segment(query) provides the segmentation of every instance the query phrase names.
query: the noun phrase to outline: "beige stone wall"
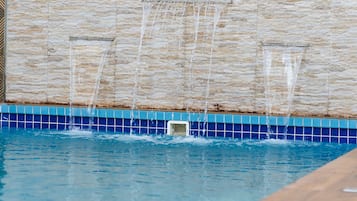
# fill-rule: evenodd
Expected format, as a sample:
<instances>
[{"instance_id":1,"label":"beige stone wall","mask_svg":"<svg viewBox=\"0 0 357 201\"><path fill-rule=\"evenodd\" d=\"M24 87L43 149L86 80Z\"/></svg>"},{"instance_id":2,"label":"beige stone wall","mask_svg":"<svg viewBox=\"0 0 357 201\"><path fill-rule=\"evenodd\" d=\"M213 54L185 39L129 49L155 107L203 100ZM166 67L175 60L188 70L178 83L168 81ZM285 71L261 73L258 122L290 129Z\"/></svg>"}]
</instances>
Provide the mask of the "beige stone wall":
<instances>
[{"instance_id":1,"label":"beige stone wall","mask_svg":"<svg viewBox=\"0 0 357 201\"><path fill-rule=\"evenodd\" d=\"M308 45L302 56L291 108L292 115L341 116L350 116L357 117L357 89L356 85L357 65L357 2L352 1L332 0L257 1L249 0L234 0L230 5L223 2L204 4L154 2L150 4L131 0L105 0L101 1L79 0L58 1L50 0L7 0L7 32L6 97L9 102L51 103L66 104L70 102L82 105L90 104L95 93L96 80L100 80L97 97L93 102L100 106L113 106L130 108L134 105L139 108L204 110L207 101L209 111L225 111L266 113L267 98L271 98L272 113L283 114L287 112L287 97L286 77L282 56L289 46ZM263 48L267 43L278 43L278 46L272 46L272 73L268 78L273 78L271 94L267 95ZM147 19L140 52L139 50L143 15ZM108 51L102 75L98 70L102 56ZM214 20L217 9L222 11L213 35ZM70 37L89 37L95 40L70 41ZM197 22L199 16L199 27L195 41ZM109 38L115 38L115 41L104 41Z\"/></svg>"}]
</instances>

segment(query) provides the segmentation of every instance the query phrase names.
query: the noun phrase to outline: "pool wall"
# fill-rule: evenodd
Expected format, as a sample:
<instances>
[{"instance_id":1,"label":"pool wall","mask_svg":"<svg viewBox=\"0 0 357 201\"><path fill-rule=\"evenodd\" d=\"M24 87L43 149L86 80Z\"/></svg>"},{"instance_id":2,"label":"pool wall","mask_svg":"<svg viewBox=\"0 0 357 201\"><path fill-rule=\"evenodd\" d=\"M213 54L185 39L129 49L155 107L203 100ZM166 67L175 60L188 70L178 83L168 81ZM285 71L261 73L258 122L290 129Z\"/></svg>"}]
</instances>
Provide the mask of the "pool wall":
<instances>
[{"instance_id":1,"label":"pool wall","mask_svg":"<svg viewBox=\"0 0 357 201\"><path fill-rule=\"evenodd\" d=\"M132 108L134 98L138 109L177 110L204 111L207 100L208 111L264 114L266 110L266 93L264 79L264 45L273 44L272 70L284 75L284 66L281 60L282 54L291 47L306 45L296 83L291 111L293 116L348 117L357 118L357 90L355 78L357 71L357 40L356 36L357 18L357 1L333 0L305 0L283 1L270 0L262 1L244 0L222 1L197 4L170 1L152 2L151 10L145 1L137 0L119 0L87 1L81 0L59 1L7 0L6 55L6 102L16 103L51 104L67 104L71 101L78 105L88 105L96 84L99 63L106 47L112 45L108 60L100 77L100 84L96 105L103 107ZM285 100L286 92L286 78L277 76L272 80L276 86L270 93L277 100ZM272 114L281 115L280 109L286 107L286 102L276 102L272 108ZM213 39L213 22L219 8L220 12ZM198 39L195 42L195 30L199 15ZM69 41L75 38L86 39L81 42Z\"/></svg>"},{"instance_id":2,"label":"pool wall","mask_svg":"<svg viewBox=\"0 0 357 201\"><path fill-rule=\"evenodd\" d=\"M204 120L204 114L200 113L172 112L149 111L141 110L134 111L134 123L131 124L131 110L107 109L95 109L94 114L88 112L87 108L74 107L71 111L70 107L52 106L25 105L21 105L1 104L1 120L0 124L3 129L10 128L40 129L65 130L69 129L71 113L74 120L72 125L79 128L114 133L129 134L132 127L132 133L139 134L146 134L161 135L167 132L166 128L168 120L177 120L186 121L190 120L190 135L197 136L201 136L243 139L267 139L267 120L273 132L269 135L270 139L280 139L295 140L314 142L341 143L356 144L357 134L357 120L353 119L318 118L300 117L290 117L289 124L285 134L285 117L275 116L270 117L255 115L231 114L208 114L208 132L203 133Z\"/></svg>"}]
</instances>

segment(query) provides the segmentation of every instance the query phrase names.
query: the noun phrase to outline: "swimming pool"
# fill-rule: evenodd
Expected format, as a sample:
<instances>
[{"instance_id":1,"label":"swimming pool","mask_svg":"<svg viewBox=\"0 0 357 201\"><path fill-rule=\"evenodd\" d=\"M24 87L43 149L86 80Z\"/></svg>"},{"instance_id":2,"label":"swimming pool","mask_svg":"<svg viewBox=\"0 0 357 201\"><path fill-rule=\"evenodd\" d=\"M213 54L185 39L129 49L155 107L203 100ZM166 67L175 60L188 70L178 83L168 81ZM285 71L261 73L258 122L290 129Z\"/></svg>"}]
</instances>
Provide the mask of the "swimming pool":
<instances>
[{"instance_id":1,"label":"swimming pool","mask_svg":"<svg viewBox=\"0 0 357 201\"><path fill-rule=\"evenodd\" d=\"M204 138L190 137L184 138L161 135L133 135L113 134L75 130L70 131L10 129L6 128L1 130L0 141L0 200L124 200L186 200L225 200L251 201L259 200L291 182L312 171L355 147L354 145L270 140L261 141L255 140Z\"/></svg>"}]
</instances>

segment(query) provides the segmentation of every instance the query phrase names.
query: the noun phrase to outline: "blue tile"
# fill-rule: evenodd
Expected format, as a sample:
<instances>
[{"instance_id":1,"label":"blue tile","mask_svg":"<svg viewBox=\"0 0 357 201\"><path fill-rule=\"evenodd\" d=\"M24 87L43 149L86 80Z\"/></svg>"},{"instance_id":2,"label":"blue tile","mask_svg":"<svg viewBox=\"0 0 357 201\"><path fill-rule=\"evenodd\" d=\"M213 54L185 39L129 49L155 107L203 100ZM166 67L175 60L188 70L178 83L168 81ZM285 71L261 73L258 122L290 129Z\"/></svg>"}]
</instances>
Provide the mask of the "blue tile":
<instances>
[{"instance_id":1,"label":"blue tile","mask_svg":"<svg viewBox=\"0 0 357 201\"><path fill-rule=\"evenodd\" d=\"M268 132L271 132L271 133L279 133L277 132L278 131L278 127L274 125L270 126L270 128L268 128ZM270 130L269 129L270 129Z\"/></svg>"},{"instance_id":2,"label":"blue tile","mask_svg":"<svg viewBox=\"0 0 357 201\"><path fill-rule=\"evenodd\" d=\"M313 142L321 142L321 137L315 136L313 136Z\"/></svg>"},{"instance_id":3,"label":"blue tile","mask_svg":"<svg viewBox=\"0 0 357 201\"><path fill-rule=\"evenodd\" d=\"M7 122L1 122L1 126L4 128L5 128L9 127L9 123Z\"/></svg>"},{"instance_id":4,"label":"blue tile","mask_svg":"<svg viewBox=\"0 0 357 201\"><path fill-rule=\"evenodd\" d=\"M277 139L277 135L272 133L270 134L269 135L269 139Z\"/></svg>"},{"instance_id":5,"label":"blue tile","mask_svg":"<svg viewBox=\"0 0 357 201\"><path fill-rule=\"evenodd\" d=\"M129 119L124 119L124 126L126 127L130 127L131 125L131 120Z\"/></svg>"},{"instance_id":6,"label":"blue tile","mask_svg":"<svg viewBox=\"0 0 357 201\"><path fill-rule=\"evenodd\" d=\"M148 120L144 119L145 120L140 120L140 125L143 127L147 127L148 125Z\"/></svg>"},{"instance_id":7,"label":"blue tile","mask_svg":"<svg viewBox=\"0 0 357 201\"><path fill-rule=\"evenodd\" d=\"M338 137L331 137L331 142L334 143L338 143Z\"/></svg>"},{"instance_id":8,"label":"blue tile","mask_svg":"<svg viewBox=\"0 0 357 201\"><path fill-rule=\"evenodd\" d=\"M157 134L162 134L160 135L166 134L165 129L157 129Z\"/></svg>"},{"instance_id":9,"label":"blue tile","mask_svg":"<svg viewBox=\"0 0 357 201\"><path fill-rule=\"evenodd\" d=\"M10 128L16 128L17 126L16 122L10 122Z\"/></svg>"},{"instance_id":10,"label":"blue tile","mask_svg":"<svg viewBox=\"0 0 357 201\"><path fill-rule=\"evenodd\" d=\"M226 131L233 131L233 124L229 123L227 123L226 126Z\"/></svg>"},{"instance_id":11,"label":"blue tile","mask_svg":"<svg viewBox=\"0 0 357 201\"><path fill-rule=\"evenodd\" d=\"M123 112L120 110L114 110L114 118L123 118Z\"/></svg>"},{"instance_id":12,"label":"blue tile","mask_svg":"<svg viewBox=\"0 0 357 201\"><path fill-rule=\"evenodd\" d=\"M9 113L9 106L5 104L2 104L0 108L1 108L1 113Z\"/></svg>"},{"instance_id":13,"label":"blue tile","mask_svg":"<svg viewBox=\"0 0 357 201\"><path fill-rule=\"evenodd\" d=\"M58 116L58 123L66 123L66 120L65 116Z\"/></svg>"},{"instance_id":14,"label":"blue tile","mask_svg":"<svg viewBox=\"0 0 357 201\"><path fill-rule=\"evenodd\" d=\"M25 120L28 121L33 121L33 115L32 114L28 114L25 116Z\"/></svg>"},{"instance_id":15,"label":"blue tile","mask_svg":"<svg viewBox=\"0 0 357 201\"><path fill-rule=\"evenodd\" d=\"M41 123L34 123L34 128L39 129L41 128Z\"/></svg>"},{"instance_id":16,"label":"blue tile","mask_svg":"<svg viewBox=\"0 0 357 201\"><path fill-rule=\"evenodd\" d=\"M224 125L224 123L217 123L217 130L221 131L225 130Z\"/></svg>"},{"instance_id":17,"label":"blue tile","mask_svg":"<svg viewBox=\"0 0 357 201\"><path fill-rule=\"evenodd\" d=\"M114 110L110 109L107 109L107 118L115 118L115 114Z\"/></svg>"},{"instance_id":18,"label":"blue tile","mask_svg":"<svg viewBox=\"0 0 357 201\"><path fill-rule=\"evenodd\" d=\"M160 120L158 121L157 122L157 126L161 128L164 128L165 121L161 120Z\"/></svg>"},{"instance_id":19,"label":"blue tile","mask_svg":"<svg viewBox=\"0 0 357 201\"><path fill-rule=\"evenodd\" d=\"M190 128L193 129L198 129L198 122L190 122Z\"/></svg>"},{"instance_id":20,"label":"blue tile","mask_svg":"<svg viewBox=\"0 0 357 201\"><path fill-rule=\"evenodd\" d=\"M252 133L252 139L259 139L259 135L256 133Z\"/></svg>"},{"instance_id":21,"label":"blue tile","mask_svg":"<svg viewBox=\"0 0 357 201\"><path fill-rule=\"evenodd\" d=\"M16 105L18 106L14 106L18 108L16 109L18 114L25 114L25 106L21 105Z\"/></svg>"},{"instance_id":22,"label":"blue tile","mask_svg":"<svg viewBox=\"0 0 357 201\"><path fill-rule=\"evenodd\" d=\"M31 106L25 106L24 111L25 114L32 114L33 112L32 113L33 107Z\"/></svg>"},{"instance_id":23,"label":"blue tile","mask_svg":"<svg viewBox=\"0 0 357 201\"><path fill-rule=\"evenodd\" d=\"M304 141L312 141L312 136L304 136Z\"/></svg>"},{"instance_id":24,"label":"blue tile","mask_svg":"<svg viewBox=\"0 0 357 201\"><path fill-rule=\"evenodd\" d=\"M268 138L268 136L266 134L262 133L259 135L259 139L264 140Z\"/></svg>"},{"instance_id":25,"label":"blue tile","mask_svg":"<svg viewBox=\"0 0 357 201\"><path fill-rule=\"evenodd\" d=\"M106 132L107 128L108 127L100 125L99 127L99 131L104 132Z\"/></svg>"},{"instance_id":26,"label":"blue tile","mask_svg":"<svg viewBox=\"0 0 357 201\"><path fill-rule=\"evenodd\" d=\"M55 116L51 115L50 117L49 115L50 122L55 123L57 122L57 116Z\"/></svg>"},{"instance_id":27,"label":"blue tile","mask_svg":"<svg viewBox=\"0 0 357 201\"><path fill-rule=\"evenodd\" d=\"M215 137L215 132L213 131L208 131L208 136L211 137ZM223 135L222 134L222 136L223 136Z\"/></svg>"},{"instance_id":28,"label":"blue tile","mask_svg":"<svg viewBox=\"0 0 357 201\"><path fill-rule=\"evenodd\" d=\"M269 122L269 125L277 125L277 117L272 116L268 118L267 119L268 124Z\"/></svg>"},{"instance_id":29,"label":"blue tile","mask_svg":"<svg viewBox=\"0 0 357 201\"><path fill-rule=\"evenodd\" d=\"M10 119L10 114L6 113L1 114L2 116L1 115L2 120L6 121Z\"/></svg>"},{"instance_id":30,"label":"blue tile","mask_svg":"<svg viewBox=\"0 0 357 201\"><path fill-rule=\"evenodd\" d=\"M289 123L289 119L286 117L277 117L277 121L278 125L283 126L287 125Z\"/></svg>"},{"instance_id":31,"label":"blue tile","mask_svg":"<svg viewBox=\"0 0 357 201\"><path fill-rule=\"evenodd\" d=\"M286 133L287 129L285 126L278 126L278 133Z\"/></svg>"},{"instance_id":32,"label":"blue tile","mask_svg":"<svg viewBox=\"0 0 357 201\"><path fill-rule=\"evenodd\" d=\"M259 132L259 125L252 125L252 132Z\"/></svg>"},{"instance_id":33,"label":"blue tile","mask_svg":"<svg viewBox=\"0 0 357 201\"><path fill-rule=\"evenodd\" d=\"M241 131L242 129L242 125L240 124L234 124L234 128L233 126L234 131Z\"/></svg>"},{"instance_id":34,"label":"blue tile","mask_svg":"<svg viewBox=\"0 0 357 201\"><path fill-rule=\"evenodd\" d=\"M322 137L322 142L327 143L329 142L329 137Z\"/></svg>"},{"instance_id":35,"label":"blue tile","mask_svg":"<svg viewBox=\"0 0 357 201\"><path fill-rule=\"evenodd\" d=\"M116 119L115 120L116 125L122 125L123 124L123 120L118 118Z\"/></svg>"},{"instance_id":36,"label":"blue tile","mask_svg":"<svg viewBox=\"0 0 357 201\"><path fill-rule=\"evenodd\" d=\"M57 129L57 125L55 124L50 124L50 129Z\"/></svg>"},{"instance_id":37,"label":"blue tile","mask_svg":"<svg viewBox=\"0 0 357 201\"><path fill-rule=\"evenodd\" d=\"M10 113L9 118L11 120L12 120L16 121L18 116L16 113Z\"/></svg>"},{"instance_id":38,"label":"blue tile","mask_svg":"<svg viewBox=\"0 0 357 201\"><path fill-rule=\"evenodd\" d=\"M47 106L43 106L41 107L40 108L40 114L45 115L49 115L49 110Z\"/></svg>"},{"instance_id":39,"label":"blue tile","mask_svg":"<svg viewBox=\"0 0 357 201\"><path fill-rule=\"evenodd\" d=\"M25 123L26 128L28 129L28 128L32 129L33 127L33 123Z\"/></svg>"},{"instance_id":40,"label":"blue tile","mask_svg":"<svg viewBox=\"0 0 357 201\"><path fill-rule=\"evenodd\" d=\"M243 135L243 139L250 139L251 134L248 132L244 132Z\"/></svg>"},{"instance_id":41,"label":"blue tile","mask_svg":"<svg viewBox=\"0 0 357 201\"><path fill-rule=\"evenodd\" d=\"M164 112L157 111L156 114L157 112L157 120L165 120L164 117ZM169 120L168 118L167 120Z\"/></svg>"},{"instance_id":42,"label":"blue tile","mask_svg":"<svg viewBox=\"0 0 357 201\"><path fill-rule=\"evenodd\" d=\"M295 130L296 130L296 133L294 134L303 134L304 133L303 130L304 130L303 127L297 126Z\"/></svg>"},{"instance_id":43,"label":"blue tile","mask_svg":"<svg viewBox=\"0 0 357 201\"><path fill-rule=\"evenodd\" d=\"M340 131L340 136L347 136L347 132L348 133L346 128L341 128Z\"/></svg>"},{"instance_id":44,"label":"blue tile","mask_svg":"<svg viewBox=\"0 0 357 201\"><path fill-rule=\"evenodd\" d=\"M65 130L66 128L67 127L63 124L58 124L58 130Z\"/></svg>"},{"instance_id":45,"label":"blue tile","mask_svg":"<svg viewBox=\"0 0 357 201\"><path fill-rule=\"evenodd\" d=\"M55 107L49 107L49 114L52 115L57 115L57 108Z\"/></svg>"},{"instance_id":46,"label":"blue tile","mask_svg":"<svg viewBox=\"0 0 357 201\"><path fill-rule=\"evenodd\" d=\"M349 138L349 143L352 144L356 144L356 140L357 142L356 138Z\"/></svg>"},{"instance_id":47,"label":"blue tile","mask_svg":"<svg viewBox=\"0 0 357 201\"><path fill-rule=\"evenodd\" d=\"M58 107L57 110L57 115L61 116L65 116L66 114L65 108L61 107Z\"/></svg>"},{"instance_id":48,"label":"blue tile","mask_svg":"<svg viewBox=\"0 0 357 201\"><path fill-rule=\"evenodd\" d=\"M347 144L347 138L340 138L340 143L343 144Z\"/></svg>"},{"instance_id":49,"label":"blue tile","mask_svg":"<svg viewBox=\"0 0 357 201\"><path fill-rule=\"evenodd\" d=\"M25 123L23 122L18 122L17 128L25 128Z\"/></svg>"},{"instance_id":50,"label":"blue tile","mask_svg":"<svg viewBox=\"0 0 357 201\"><path fill-rule=\"evenodd\" d=\"M244 124L243 127L243 131L251 131L250 125Z\"/></svg>"},{"instance_id":51,"label":"blue tile","mask_svg":"<svg viewBox=\"0 0 357 201\"><path fill-rule=\"evenodd\" d=\"M233 137L237 139L241 139L242 135L243 134L239 131L240 132L233 132Z\"/></svg>"},{"instance_id":52,"label":"blue tile","mask_svg":"<svg viewBox=\"0 0 357 201\"><path fill-rule=\"evenodd\" d=\"M357 136L357 129L349 129L349 136L353 136L353 137Z\"/></svg>"},{"instance_id":53,"label":"blue tile","mask_svg":"<svg viewBox=\"0 0 357 201\"><path fill-rule=\"evenodd\" d=\"M107 126L107 131L106 132L114 133L114 127L113 126L109 126L108 128Z\"/></svg>"},{"instance_id":54,"label":"blue tile","mask_svg":"<svg viewBox=\"0 0 357 201\"><path fill-rule=\"evenodd\" d=\"M214 114L208 114L208 121L211 122L216 122L216 115Z\"/></svg>"},{"instance_id":55,"label":"blue tile","mask_svg":"<svg viewBox=\"0 0 357 201\"><path fill-rule=\"evenodd\" d=\"M260 132L267 132L268 130L267 126L265 125L260 125Z\"/></svg>"},{"instance_id":56,"label":"blue tile","mask_svg":"<svg viewBox=\"0 0 357 201\"><path fill-rule=\"evenodd\" d=\"M314 127L313 130L313 135L321 135L321 128Z\"/></svg>"},{"instance_id":57,"label":"blue tile","mask_svg":"<svg viewBox=\"0 0 357 201\"><path fill-rule=\"evenodd\" d=\"M227 133L226 131L225 137L228 138L232 138L233 132L229 131Z\"/></svg>"},{"instance_id":58,"label":"blue tile","mask_svg":"<svg viewBox=\"0 0 357 201\"><path fill-rule=\"evenodd\" d=\"M115 132L123 133L123 127L121 126L116 126L115 128Z\"/></svg>"},{"instance_id":59,"label":"blue tile","mask_svg":"<svg viewBox=\"0 0 357 201\"><path fill-rule=\"evenodd\" d=\"M41 122L47 122L45 123L49 122L49 115L41 115L41 118L42 116Z\"/></svg>"},{"instance_id":60,"label":"blue tile","mask_svg":"<svg viewBox=\"0 0 357 201\"><path fill-rule=\"evenodd\" d=\"M287 140L294 140L294 135L290 134L287 134L286 137Z\"/></svg>"},{"instance_id":61,"label":"blue tile","mask_svg":"<svg viewBox=\"0 0 357 201\"><path fill-rule=\"evenodd\" d=\"M301 141L303 141L303 136L299 135L295 135L295 139Z\"/></svg>"},{"instance_id":62,"label":"blue tile","mask_svg":"<svg viewBox=\"0 0 357 201\"><path fill-rule=\"evenodd\" d=\"M214 123L209 123L208 126L208 130L216 130L216 124Z\"/></svg>"},{"instance_id":63,"label":"blue tile","mask_svg":"<svg viewBox=\"0 0 357 201\"><path fill-rule=\"evenodd\" d=\"M108 118L107 120L107 124L110 126L114 126L114 118Z\"/></svg>"},{"instance_id":64,"label":"blue tile","mask_svg":"<svg viewBox=\"0 0 357 201\"><path fill-rule=\"evenodd\" d=\"M290 125L287 129L287 133L290 134L295 134L295 127L291 126Z\"/></svg>"},{"instance_id":65,"label":"blue tile","mask_svg":"<svg viewBox=\"0 0 357 201\"><path fill-rule=\"evenodd\" d=\"M322 135L325 136L329 136L330 134L330 129L328 128L322 128Z\"/></svg>"},{"instance_id":66,"label":"blue tile","mask_svg":"<svg viewBox=\"0 0 357 201\"><path fill-rule=\"evenodd\" d=\"M140 130L140 134L147 134L149 130L146 128L141 127Z\"/></svg>"},{"instance_id":67,"label":"blue tile","mask_svg":"<svg viewBox=\"0 0 357 201\"><path fill-rule=\"evenodd\" d=\"M312 127L313 125L312 119L310 118L305 118L304 117L303 122L304 127Z\"/></svg>"},{"instance_id":68,"label":"blue tile","mask_svg":"<svg viewBox=\"0 0 357 201\"><path fill-rule=\"evenodd\" d=\"M88 125L90 122L91 118L89 117L82 117L82 124L84 124Z\"/></svg>"},{"instance_id":69,"label":"blue tile","mask_svg":"<svg viewBox=\"0 0 357 201\"><path fill-rule=\"evenodd\" d=\"M347 120L343 119L338 120L340 121L340 123L339 127L342 128L348 128L347 124Z\"/></svg>"},{"instance_id":70,"label":"blue tile","mask_svg":"<svg viewBox=\"0 0 357 201\"><path fill-rule=\"evenodd\" d=\"M287 139L286 138L286 135L282 134L279 134L277 135L278 139L283 140Z\"/></svg>"},{"instance_id":71,"label":"blue tile","mask_svg":"<svg viewBox=\"0 0 357 201\"><path fill-rule=\"evenodd\" d=\"M99 112L98 115L99 117L106 118L107 116L107 110L105 109L101 109L97 111ZM134 116L137 117L137 112L136 113L135 111ZM101 131L101 128L100 129Z\"/></svg>"},{"instance_id":72,"label":"blue tile","mask_svg":"<svg viewBox=\"0 0 357 201\"><path fill-rule=\"evenodd\" d=\"M124 110L122 116L123 114L123 118L130 119L131 117L131 111L129 110Z\"/></svg>"},{"instance_id":73,"label":"blue tile","mask_svg":"<svg viewBox=\"0 0 357 201\"><path fill-rule=\"evenodd\" d=\"M34 121L37 122L41 122L41 115L34 115Z\"/></svg>"},{"instance_id":74,"label":"blue tile","mask_svg":"<svg viewBox=\"0 0 357 201\"><path fill-rule=\"evenodd\" d=\"M23 121L21 122L25 121L25 115L23 114L18 114L17 117L18 115L17 120L19 121Z\"/></svg>"},{"instance_id":75,"label":"blue tile","mask_svg":"<svg viewBox=\"0 0 357 201\"><path fill-rule=\"evenodd\" d=\"M157 134L157 130L155 129L150 128L149 130L149 134Z\"/></svg>"},{"instance_id":76,"label":"blue tile","mask_svg":"<svg viewBox=\"0 0 357 201\"><path fill-rule=\"evenodd\" d=\"M338 128L331 128L331 135L334 136L338 136Z\"/></svg>"}]
</instances>

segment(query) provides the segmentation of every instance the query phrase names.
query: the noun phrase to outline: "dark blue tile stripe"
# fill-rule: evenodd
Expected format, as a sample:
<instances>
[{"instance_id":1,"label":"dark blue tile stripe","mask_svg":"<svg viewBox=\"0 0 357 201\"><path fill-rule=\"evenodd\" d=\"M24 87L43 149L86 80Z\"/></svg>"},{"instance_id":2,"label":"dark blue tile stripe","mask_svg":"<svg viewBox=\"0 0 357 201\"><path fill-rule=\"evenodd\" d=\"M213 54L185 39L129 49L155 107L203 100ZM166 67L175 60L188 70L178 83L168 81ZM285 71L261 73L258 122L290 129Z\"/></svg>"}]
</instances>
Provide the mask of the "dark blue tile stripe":
<instances>
[{"instance_id":1,"label":"dark blue tile stripe","mask_svg":"<svg viewBox=\"0 0 357 201\"><path fill-rule=\"evenodd\" d=\"M217 137L244 139L276 139L301 140L315 142L342 143L356 144L357 138L357 121L353 120L324 119L312 118L302 118L298 117L290 119L288 128L280 124L283 119L279 117L268 117L261 116L209 114L208 119L211 121L207 123L202 122L202 114L193 114L169 112L135 111L136 118L131 121L129 111L105 110L99 110L95 112L95 117L91 117L82 110L77 108L75 111L76 115L71 118L69 115L68 108L61 108L32 106L32 108L27 106L22 106L23 113L16 113L20 110L13 106L7 106L7 108L1 108L1 114L0 124L2 128L48 129L62 130L69 129L70 125L84 129L114 133L156 134L161 135L167 132L167 122L173 118L176 120L181 120L186 118L193 119L201 119L201 121L190 121L190 134L194 136ZM271 123L276 122L267 127L266 122Z\"/></svg>"}]
</instances>

